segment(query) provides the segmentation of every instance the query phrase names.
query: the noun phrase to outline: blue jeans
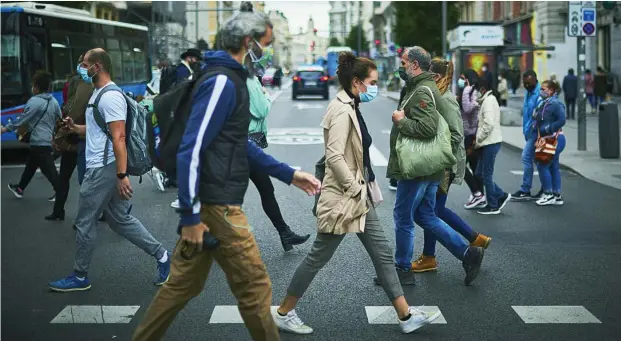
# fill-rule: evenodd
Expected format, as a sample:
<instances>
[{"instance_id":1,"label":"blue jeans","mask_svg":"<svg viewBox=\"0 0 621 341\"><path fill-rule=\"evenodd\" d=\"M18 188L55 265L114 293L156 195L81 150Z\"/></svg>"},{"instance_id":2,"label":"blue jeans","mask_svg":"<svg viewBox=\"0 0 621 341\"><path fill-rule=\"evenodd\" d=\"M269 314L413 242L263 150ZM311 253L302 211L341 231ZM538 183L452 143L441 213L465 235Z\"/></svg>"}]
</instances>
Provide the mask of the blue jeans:
<instances>
[{"instance_id":1,"label":"blue jeans","mask_svg":"<svg viewBox=\"0 0 621 341\"><path fill-rule=\"evenodd\" d=\"M546 164L537 163L539 174L542 184L542 188L545 193L561 194L561 185L560 160L560 155L564 149L566 145L566 140L565 135L561 134L558 138L558 142L555 155L553 159L550 163Z\"/></svg>"},{"instance_id":2,"label":"blue jeans","mask_svg":"<svg viewBox=\"0 0 621 341\"><path fill-rule=\"evenodd\" d=\"M436 196L436 215L453 229L465 238L471 243L474 242L478 234L464 220L451 210L445 207L448 195L438 192ZM424 230L424 242L423 255L428 256L435 256L436 238L433 232L429 230Z\"/></svg>"},{"instance_id":3,"label":"blue jeans","mask_svg":"<svg viewBox=\"0 0 621 341\"><path fill-rule=\"evenodd\" d=\"M477 166L476 175L477 176L482 179L485 190L486 199L489 207L494 208L499 208L499 201L506 193L494 182L493 178L495 162L496 157L499 152L501 147L501 143L497 143L482 147L481 149L480 160Z\"/></svg>"},{"instance_id":4,"label":"blue jeans","mask_svg":"<svg viewBox=\"0 0 621 341\"><path fill-rule=\"evenodd\" d=\"M78 157L77 161L78 179L80 185L82 185L83 180L86 172L86 161L85 156L86 142L82 140L81 140L78 145Z\"/></svg>"},{"instance_id":5,"label":"blue jeans","mask_svg":"<svg viewBox=\"0 0 621 341\"><path fill-rule=\"evenodd\" d=\"M523 182L520 188L520 191L530 193L532 186L534 170L534 161L535 145L537 138L537 134L534 130L528 137L524 148L522 154L523 173Z\"/></svg>"},{"instance_id":6,"label":"blue jeans","mask_svg":"<svg viewBox=\"0 0 621 341\"><path fill-rule=\"evenodd\" d=\"M435 214L436 196L440 181L398 180L395 206L393 212L395 227L396 244L395 257L397 267L409 271L413 255L414 239L414 222L424 229L432 232L440 242L444 246L457 258L461 260L469 246L460 236Z\"/></svg>"}]
</instances>

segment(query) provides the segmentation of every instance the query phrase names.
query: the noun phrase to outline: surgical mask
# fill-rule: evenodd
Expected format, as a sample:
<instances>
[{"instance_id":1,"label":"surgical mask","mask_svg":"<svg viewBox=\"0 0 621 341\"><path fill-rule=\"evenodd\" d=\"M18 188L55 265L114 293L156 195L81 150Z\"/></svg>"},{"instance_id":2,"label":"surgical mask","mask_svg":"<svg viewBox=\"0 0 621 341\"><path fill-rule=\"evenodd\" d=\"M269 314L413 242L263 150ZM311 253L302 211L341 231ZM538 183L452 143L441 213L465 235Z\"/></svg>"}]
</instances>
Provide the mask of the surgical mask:
<instances>
[{"instance_id":1,"label":"surgical mask","mask_svg":"<svg viewBox=\"0 0 621 341\"><path fill-rule=\"evenodd\" d=\"M457 83L459 88L461 89L465 88L466 84L465 80L460 78Z\"/></svg>"},{"instance_id":2,"label":"surgical mask","mask_svg":"<svg viewBox=\"0 0 621 341\"><path fill-rule=\"evenodd\" d=\"M90 68L79 67L78 69L78 73L85 82L90 84L93 83L93 78L96 74L92 76L89 76L88 73L88 69Z\"/></svg>"},{"instance_id":3,"label":"surgical mask","mask_svg":"<svg viewBox=\"0 0 621 341\"><path fill-rule=\"evenodd\" d=\"M359 95L361 103L362 102L369 102L373 100L378 95L379 89L377 85L367 85L365 84L367 91L363 93L358 89L360 91L360 95Z\"/></svg>"},{"instance_id":4,"label":"surgical mask","mask_svg":"<svg viewBox=\"0 0 621 341\"><path fill-rule=\"evenodd\" d=\"M410 77L409 76L405 70L405 68L403 67L399 67L398 70L399 76L402 80L407 81L408 81Z\"/></svg>"},{"instance_id":5,"label":"surgical mask","mask_svg":"<svg viewBox=\"0 0 621 341\"><path fill-rule=\"evenodd\" d=\"M542 90L540 90L540 97L545 100L546 99L549 97L548 93L546 91Z\"/></svg>"}]
</instances>

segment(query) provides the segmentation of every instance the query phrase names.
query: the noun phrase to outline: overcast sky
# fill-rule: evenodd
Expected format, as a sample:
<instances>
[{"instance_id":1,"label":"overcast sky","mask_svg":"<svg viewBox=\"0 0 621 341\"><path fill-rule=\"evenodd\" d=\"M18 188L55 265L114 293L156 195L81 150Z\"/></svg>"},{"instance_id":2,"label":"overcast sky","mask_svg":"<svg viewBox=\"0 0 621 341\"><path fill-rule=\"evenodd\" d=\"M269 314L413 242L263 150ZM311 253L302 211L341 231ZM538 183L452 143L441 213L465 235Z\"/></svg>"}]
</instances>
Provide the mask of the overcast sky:
<instances>
[{"instance_id":1,"label":"overcast sky","mask_svg":"<svg viewBox=\"0 0 621 341\"><path fill-rule=\"evenodd\" d=\"M265 1L265 11L278 10L284 13L288 20L291 34L297 34L300 27L306 28L309 17L312 17L316 28L318 29L318 35L325 37L329 37L329 14L330 6L328 1Z\"/></svg>"}]
</instances>

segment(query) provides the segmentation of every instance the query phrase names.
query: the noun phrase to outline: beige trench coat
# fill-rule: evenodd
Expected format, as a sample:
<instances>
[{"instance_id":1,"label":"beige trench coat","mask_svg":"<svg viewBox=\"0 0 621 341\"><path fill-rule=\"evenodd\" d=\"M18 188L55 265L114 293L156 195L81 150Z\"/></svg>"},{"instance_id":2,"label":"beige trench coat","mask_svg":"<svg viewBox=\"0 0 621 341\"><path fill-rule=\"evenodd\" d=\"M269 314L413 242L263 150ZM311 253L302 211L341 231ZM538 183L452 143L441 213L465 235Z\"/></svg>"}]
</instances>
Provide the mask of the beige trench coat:
<instances>
[{"instance_id":1,"label":"beige trench coat","mask_svg":"<svg viewBox=\"0 0 621 341\"><path fill-rule=\"evenodd\" d=\"M326 160L326 172L323 180L322 191L317 206L318 232L335 234L356 233L364 232L366 217L368 211L367 200L368 195L367 186L363 173L363 158L362 135L354 107L354 100L347 95L345 91L341 91L330 103L321 124L323 128Z\"/></svg>"}]
</instances>

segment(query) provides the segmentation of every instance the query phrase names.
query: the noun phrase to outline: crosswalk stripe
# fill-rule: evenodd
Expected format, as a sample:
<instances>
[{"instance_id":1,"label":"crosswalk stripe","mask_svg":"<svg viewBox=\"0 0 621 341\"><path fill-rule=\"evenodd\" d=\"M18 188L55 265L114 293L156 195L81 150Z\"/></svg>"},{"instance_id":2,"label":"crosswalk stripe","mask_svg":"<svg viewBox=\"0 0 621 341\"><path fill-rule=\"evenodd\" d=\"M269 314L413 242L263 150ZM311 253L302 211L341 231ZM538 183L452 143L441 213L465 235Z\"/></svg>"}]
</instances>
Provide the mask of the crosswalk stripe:
<instances>
[{"instance_id":1,"label":"crosswalk stripe","mask_svg":"<svg viewBox=\"0 0 621 341\"><path fill-rule=\"evenodd\" d=\"M375 145L376 144L372 144L369 148L369 152L372 165L378 167L385 167L388 165L388 161L384 155L382 153Z\"/></svg>"},{"instance_id":2,"label":"crosswalk stripe","mask_svg":"<svg viewBox=\"0 0 621 341\"><path fill-rule=\"evenodd\" d=\"M582 306L512 306L513 309L526 324L572 324L595 323L602 323L595 316Z\"/></svg>"},{"instance_id":3,"label":"crosswalk stripe","mask_svg":"<svg viewBox=\"0 0 621 341\"><path fill-rule=\"evenodd\" d=\"M398 324L398 317L396 312L393 306L365 306L365 309L369 325L370 324ZM440 310L438 306L422 306L420 307L412 307L422 311L429 314L432 314ZM431 324L447 324L447 321L442 314Z\"/></svg>"},{"instance_id":4,"label":"crosswalk stripe","mask_svg":"<svg viewBox=\"0 0 621 341\"><path fill-rule=\"evenodd\" d=\"M133 317L141 306L111 306L89 305L68 305L49 323L56 324L107 324L130 323Z\"/></svg>"},{"instance_id":5,"label":"crosswalk stripe","mask_svg":"<svg viewBox=\"0 0 621 341\"><path fill-rule=\"evenodd\" d=\"M510 172L515 175L523 175L524 173L524 171L518 170L511 170ZM533 175L536 176L540 175L539 174L538 171L534 171Z\"/></svg>"},{"instance_id":6,"label":"crosswalk stripe","mask_svg":"<svg viewBox=\"0 0 621 341\"><path fill-rule=\"evenodd\" d=\"M240 324L244 323L242 318L236 305L218 305L215 306L209 321L210 324ZM271 306L271 311L274 312L279 306Z\"/></svg>"}]
</instances>

